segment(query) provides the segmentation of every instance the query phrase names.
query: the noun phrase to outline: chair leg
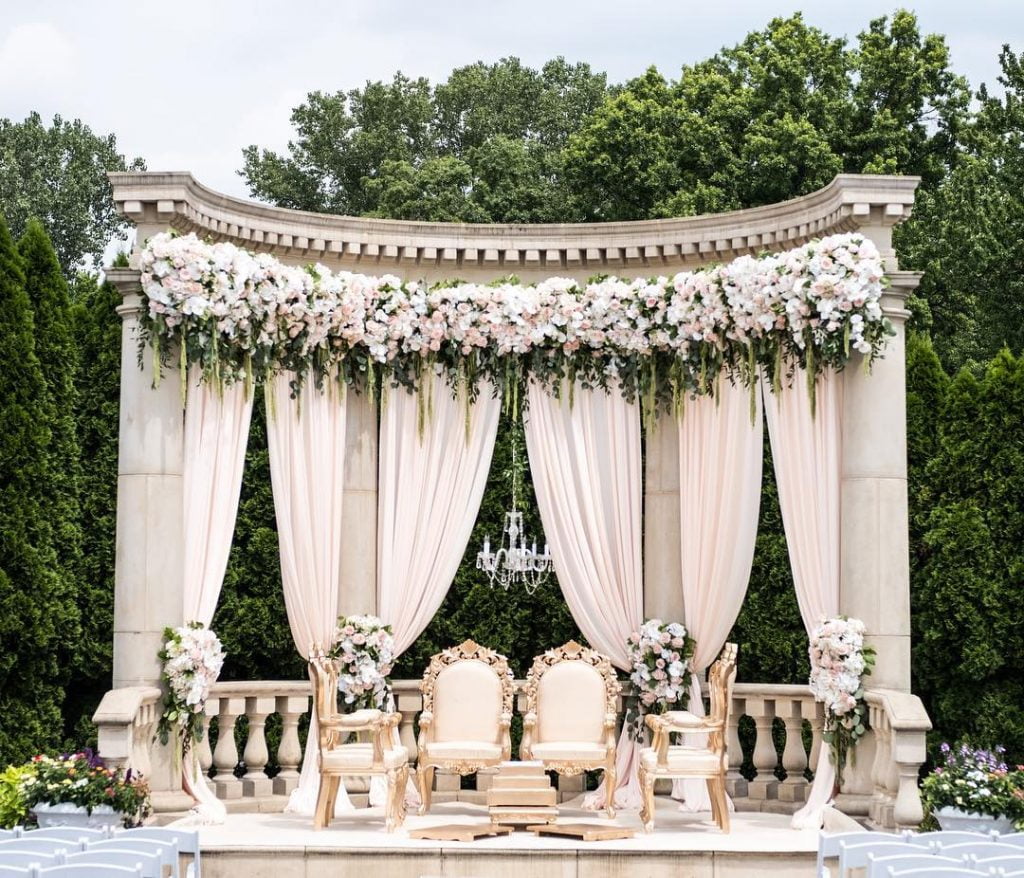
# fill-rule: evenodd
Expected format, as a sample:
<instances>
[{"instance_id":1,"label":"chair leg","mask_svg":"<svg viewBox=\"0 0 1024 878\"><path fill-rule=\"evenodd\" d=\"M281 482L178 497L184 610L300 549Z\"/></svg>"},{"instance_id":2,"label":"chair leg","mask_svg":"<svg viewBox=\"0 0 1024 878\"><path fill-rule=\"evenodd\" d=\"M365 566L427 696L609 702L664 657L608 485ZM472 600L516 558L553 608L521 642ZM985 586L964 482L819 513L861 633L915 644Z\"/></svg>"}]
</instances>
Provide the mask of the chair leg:
<instances>
[{"instance_id":1,"label":"chair leg","mask_svg":"<svg viewBox=\"0 0 1024 878\"><path fill-rule=\"evenodd\" d=\"M390 833L394 831L397 824L397 810L398 804L397 800L398 780L400 773L400 769L391 769L386 772L386 783L387 787L385 809L385 817L386 831Z\"/></svg>"},{"instance_id":2,"label":"chair leg","mask_svg":"<svg viewBox=\"0 0 1024 878\"><path fill-rule=\"evenodd\" d=\"M330 776L321 775L317 801L314 816L314 829L319 830L324 828L329 824L328 811L328 803L330 796L330 785L332 780Z\"/></svg>"},{"instance_id":3,"label":"chair leg","mask_svg":"<svg viewBox=\"0 0 1024 878\"><path fill-rule=\"evenodd\" d=\"M398 781L395 801L396 815L396 828L403 824L407 814L406 799L409 780L409 767L406 763L399 771Z\"/></svg>"},{"instance_id":4,"label":"chair leg","mask_svg":"<svg viewBox=\"0 0 1024 878\"><path fill-rule=\"evenodd\" d=\"M332 776L329 789L329 799L327 807L327 812L326 817L328 826L335 815L337 798L342 781L341 776Z\"/></svg>"},{"instance_id":5,"label":"chair leg","mask_svg":"<svg viewBox=\"0 0 1024 878\"><path fill-rule=\"evenodd\" d=\"M616 815L615 804L615 794L617 783L617 776L615 763L615 759L611 758L606 765L604 772L604 778L606 793L606 812L608 819L614 819Z\"/></svg>"},{"instance_id":6,"label":"chair leg","mask_svg":"<svg viewBox=\"0 0 1024 878\"><path fill-rule=\"evenodd\" d=\"M419 765L417 771L417 777L421 801L418 813L422 816L429 812L431 801L431 796L434 773L434 767L429 765Z\"/></svg>"},{"instance_id":7,"label":"chair leg","mask_svg":"<svg viewBox=\"0 0 1024 878\"><path fill-rule=\"evenodd\" d=\"M718 809L718 804L714 786L714 779L710 777L704 779L710 804L711 815L714 822L720 826L720 817Z\"/></svg>"},{"instance_id":8,"label":"chair leg","mask_svg":"<svg viewBox=\"0 0 1024 878\"><path fill-rule=\"evenodd\" d=\"M645 832L652 832L654 825L654 780L641 765L638 771L638 776L641 788L642 806L640 814L640 818Z\"/></svg>"},{"instance_id":9,"label":"chair leg","mask_svg":"<svg viewBox=\"0 0 1024 878\"><path fill-rule=\"evenodd\" d=\"M714 796L713 800L717 803L718 818L717 822L721 831L727 834L730 832L730 818L724 778L719 776L713 780Z\"/></svg>"}]
</instances>

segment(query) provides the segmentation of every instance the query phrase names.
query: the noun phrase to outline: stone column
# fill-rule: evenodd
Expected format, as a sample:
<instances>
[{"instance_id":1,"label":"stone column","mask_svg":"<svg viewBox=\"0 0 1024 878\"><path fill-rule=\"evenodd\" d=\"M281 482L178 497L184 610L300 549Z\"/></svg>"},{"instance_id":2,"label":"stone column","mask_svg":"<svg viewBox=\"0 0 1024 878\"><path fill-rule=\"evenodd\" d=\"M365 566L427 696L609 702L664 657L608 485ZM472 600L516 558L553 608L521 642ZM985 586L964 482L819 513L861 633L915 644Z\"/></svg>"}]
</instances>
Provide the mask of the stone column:
<instances>
[{"instance_id":1,"label":"stone column","mask_svg":"<svg viewBox=\"0 0 1024 878\"><path fill-rule=\"evenodd\" d=\"M917 273L899 271L891 244L891 226L882 224L864 227L861 231L875 242L886 261L891 286L882 299L883 310L896 331L883 354L867 369L862 357L854 356L844 373L842 481L841 486L841 565L840 612L864 620L870 642L877 651L877 663L868 684L872 687L910 691L910 608L905 385L905 300L920 280Z\"/></svg>"},{"instance_id":2,"label":"stone column","mask_svg":"<svg viewBox=\"0 0 1024 878\"><path fill-rule=\"evenodd\" d=\"M153 358L148 347L139 366L138 335L142 302L138 271L131 269L110 269L106 277L121 293L122 340L113 646L113 687L151 686L160 684L161 667L158 658L164 627L183 624L183 446L184 416L180 393L180 373L176 367L164 368L161 381L154 387ZM180 769L168 748L154 744L150 782L157 811L189 806L189 800L181 794Z\"/></svg>"},{"instance_id":3,"label":"stone column","mask_svg":"<svg viewBox=\"0 0 1024 878\"><path fill-rule=\"evenodd\" d=\"M660 618L665 621L682 621L683 613L680 549L679 452L677 425L673 414L661 414L646 434L643 533L644 616L648 618Z\"/></svg>"},{"instance_id":4,"label":"stone column","mask_svg":"<svg viewBox=\"0 0 1024 878\"><path fill-rule=\"evenodd\" d=\"M338 605L340 614L375 614L377 610L377 555L378 407L367 394L354 392L350 389L347 393L346 446L342 525L341 575Z\"/></svg>"}]
</instances>

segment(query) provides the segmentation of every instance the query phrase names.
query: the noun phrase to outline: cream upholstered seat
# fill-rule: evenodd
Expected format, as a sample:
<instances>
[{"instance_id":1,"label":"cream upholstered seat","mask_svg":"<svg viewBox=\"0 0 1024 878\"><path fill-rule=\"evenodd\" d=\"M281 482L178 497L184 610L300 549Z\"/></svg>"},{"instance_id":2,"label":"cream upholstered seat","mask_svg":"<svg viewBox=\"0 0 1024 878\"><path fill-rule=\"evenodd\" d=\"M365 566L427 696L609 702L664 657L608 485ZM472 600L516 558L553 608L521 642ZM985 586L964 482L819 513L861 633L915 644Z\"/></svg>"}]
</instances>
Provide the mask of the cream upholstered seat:
<instances>
[{"instance_id":1,"label":"cream upholstered seat","mask_svg":"<svg viewBox=\"0 0 1024 878\"><path fill-rule=\"evenodd\" d=\"M730 829L728 805L725 790L725 776L728 764L726 736L732 701L732 689L736 674L737 646L727 643L709 673L710 710L707 717L699 717L686 710L646 716L646 722L653 732L652 746L641 749L638 773L643 795L641 818L645 830L651 831L654 821L654 783L657 778L698 778L706 781L715 821L725 833ZM670 744L671 733L704 732L708 734L707 747L675 746Z\"/></svg>"},{"instance_id":2,"label":"cream upholstered seat","mask_svg":"<svg viewBox=\"0 0 1024 878\"><path fill-rule=\"evenodd\" d=\"M448 649L433 657L422 681L423 709L419 721L417 780L421 797L420 814L429 811L434 772L437 768L465 775L510 759L511 753L510 729L514 689L512 676L505 657L468 639L459 646Z\"/></svg>"},{"instance_id":3,"label":"cream upholstered seat","mask_svg":"<svg viewBox=\"0 0 1024 878\"><path fill-rule=\"evenodd\" d=\"M357 710L346 715L337 711L337 664L315 646L309 661L309 673L313 685L314 705L318 727L320 787L314 818L314 829L327 827L334 813L337 794L342 778L347 775L357 776L378 775L385 777L387 785L387 797L385 807L385 823L389 833L402 824L405 814L405 793L409 769L409 756L407 748L396 743L396 729L402 716L396 712L388 713L372 709ZM367 733L371 740L343 744L350 734Z\"/></svg>"},{"instance_id":4,"label":"cream upholstered seat","mask_svg":"<svg viewBox=\"0 0 1024 878\"><path fill-rule=\"evenodd\" d=\"M604 769L606 790L614 791L615 781L617 699L621 687L608 658L571 640L561 647L548 651L535 659L527 678L525 691L527 707L520 750L524 760L539 760L548 768L562 774L573 775L589 769ZM614 817L614 796L608 795L607 816Z\"/></svg>"}]
</instances>

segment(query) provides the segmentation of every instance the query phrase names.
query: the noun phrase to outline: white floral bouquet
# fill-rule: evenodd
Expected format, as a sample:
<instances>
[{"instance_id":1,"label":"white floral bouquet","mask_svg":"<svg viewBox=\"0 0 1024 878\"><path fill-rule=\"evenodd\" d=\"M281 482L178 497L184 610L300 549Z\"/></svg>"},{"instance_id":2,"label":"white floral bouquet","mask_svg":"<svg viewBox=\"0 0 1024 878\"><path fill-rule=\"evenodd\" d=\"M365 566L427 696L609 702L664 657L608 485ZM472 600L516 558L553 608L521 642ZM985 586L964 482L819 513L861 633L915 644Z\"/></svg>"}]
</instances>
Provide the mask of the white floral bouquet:
<instances>
[{"instance_id":1,"label":"white floral bouquet","mask_svg":"<svg viewBox=\"0 0 1024 878\"><path fill-rule=\"evenodd\" d=\"M357 708L366 707L386 708L390 699L390 683L388 678L394 663L394 641L391 626L383 623L378 617L370 615L339 616L335 641L329 653L330 658L340 661L341 667L338 680L338 688L346 704L353 705Z\"/></svg>"},{"instance_id":2,"label":"white floral bouquet","mask_svg":"<svg viewBox=\"0 0 1024 878\"><path fill-rule=\"evenodd\" d=\"M653 404L679 403L686 395L712 393L719 373L755 388L762 368L777 387L799 365L807 369L809 385L824 368L842 368L855 350L871 358L881 353L891 329L882 313L883 263L873 243L858 234L832 235L786 252L758 257L744 256L721 266L652 278L601 278L588 283L554 276L532 285L506 279L491 284L443 283L433 287L387 275L377 277L332 270L323 265L289 267L267 254L253 255L228 242L208 243L192 235L159 234L149 239L140 256L141 280L146 299L142 341L152 341L158 365L177 343L182 364L199 363L206 379L221 383L258 380L283 369L320 381L334 373L346 381L372 381L376 369L397 386L416 387L425 371L439 369L451 382L472 388L485 377L504 391L532 377L554 390L566 379L588 386L617 387L628 400L639 396Z\"/></svg>"},{"instance_id":3,"label":"white floral bouquet","mask_svg":"<svg viewBox=\"0 0 1024 878\"><path fill-rule=\"evenodd\" d=\"M695 643L682 624L675 622L665 623L658 619L650 619L629 635L627 643L631 664L630 679L636 688L639 703L636 715L630 717L629 722L638 738L642 732L644 715L651 713L663 713L669 709L683 710L687 706L689 694L689 677Z\"/></svg>"},{"instance_id":4,"label":"white floral bouquet","mask_svg":"<svg viewBox=\"0 0 1024 878\"><path fill-rule=\"evenodd\" d=\"M830 747L837 773L838 783L842 782L842 770L858 741L868 730L868 713L864 695L863 678L871 673L875 658L874 649L864 643L865 625L861 620L842 616L824 619L811 637L809 652L811 669L809 683L814 698L825 705L825 718L823 739Z\"/></svg>"},{"instance_id":5,"label":"white floral bouquet","mask_svg":"<svg viewBox=\"0 0 1024 878\"><path fill-rule=\"evenodd\" d=\"M221 642L214 632L197 621L175 628L166 628L164 632L165 643L158 656L163 664L162 679L168 685L164 700L164 710L159 722L158 731L162 742L166 744L173 729L181 733L183 752L187 752L192 742L201 740L203 732L203 713L212 684L218 679L225 657Z\"/></svg>"}]
</instances>

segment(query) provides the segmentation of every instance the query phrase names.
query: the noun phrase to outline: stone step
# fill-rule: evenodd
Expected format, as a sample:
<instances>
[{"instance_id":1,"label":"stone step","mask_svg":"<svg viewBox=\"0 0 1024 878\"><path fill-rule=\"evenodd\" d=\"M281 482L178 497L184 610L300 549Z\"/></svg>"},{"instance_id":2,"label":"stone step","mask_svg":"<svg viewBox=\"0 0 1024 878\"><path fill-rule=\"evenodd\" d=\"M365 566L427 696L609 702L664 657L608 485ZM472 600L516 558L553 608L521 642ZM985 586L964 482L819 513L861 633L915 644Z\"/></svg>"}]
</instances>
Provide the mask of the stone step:
<instances>
[{"instance_id":1,"label":"stone step","mask_svg":"<svg viewBox=\"0 0 1024 878\"><path fill-rule=\"evenodd\" d=\"M502 806L549 807L557 804L557 791L550 786L546 789L519 789L503 790L492 787L487 793L487 803L489 807Z\"/></svg>"}]
</instances>

